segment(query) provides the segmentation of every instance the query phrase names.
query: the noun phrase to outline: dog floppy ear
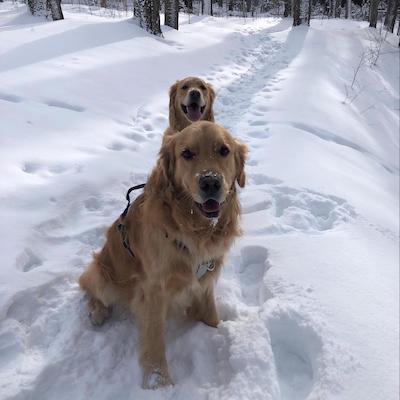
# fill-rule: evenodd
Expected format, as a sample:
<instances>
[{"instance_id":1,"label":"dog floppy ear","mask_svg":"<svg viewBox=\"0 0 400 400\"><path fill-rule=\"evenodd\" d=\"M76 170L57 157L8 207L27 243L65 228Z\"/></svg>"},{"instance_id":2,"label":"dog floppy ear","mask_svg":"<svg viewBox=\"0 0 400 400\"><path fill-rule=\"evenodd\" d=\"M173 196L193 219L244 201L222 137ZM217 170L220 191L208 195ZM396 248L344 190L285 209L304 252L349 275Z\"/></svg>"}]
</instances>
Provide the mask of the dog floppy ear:
<instances>
[{"instance_id":1,"label":"dog floppy ear","mask_svg":"<svg viewBox=\"0 0 400 400\"><path fill-rule=\"evenodd\" d=\"M207 107L207 111L205 116L204 119L208 121L214 122L213 104L215 99L216 95L215 91L211 84L207 83L206 84L208 92L209 102L209 103Z\"/></svg>"},{"instance_id":2,"label":"dog floppy ear","mask_svg":"<svg viewBox=\"0 0 400 400\"><path fill-rule=\"evenodd\" d=\"M159 154L159 166L164 180L168 183L172 183L174 179L175 157L175 136L177 135L173 135L164 138Z\"/></svg>"},{"instance_id":3,"label":"dog floppy ear","mask_svg":"<svg viewBox=\"0 0 400 400\"><path fill-rule=\"evenodd\" d=\"M146 185L147 190L157 194L158 196L162 195L169 196L169 191L165 189L167 189L174 185L174 166L175 162L174 149L174 136L165 136L159 153L159 157L156 166L153 171Z\"/></svg>"},{"instance_id":4,"label":"dog floppy ear","mask_svg":"<svg viewBox=\"0 0 400 400\"><path fill-rule=\"evenodd\" d=\"M179 81L175 81L177 82L171 86L169 92L169 98L170 96L169 105L169 126L175 128L177 121L176 110L175 106L175 102L178 89Z\"/></svg>"},{"instance_id":5,"label":"dog floppy ear","mask_svg":"<svg viewBox=\"0 0 400 400\"><path fill-rule=\"evenodd\" d=\"M243 144L236 140L235 141L235 161L236 175L236 179L238 184L242 189L245 185L246 177L245 175L244 166L247 154L247 147Z\"/></svg>"}]
</instances>

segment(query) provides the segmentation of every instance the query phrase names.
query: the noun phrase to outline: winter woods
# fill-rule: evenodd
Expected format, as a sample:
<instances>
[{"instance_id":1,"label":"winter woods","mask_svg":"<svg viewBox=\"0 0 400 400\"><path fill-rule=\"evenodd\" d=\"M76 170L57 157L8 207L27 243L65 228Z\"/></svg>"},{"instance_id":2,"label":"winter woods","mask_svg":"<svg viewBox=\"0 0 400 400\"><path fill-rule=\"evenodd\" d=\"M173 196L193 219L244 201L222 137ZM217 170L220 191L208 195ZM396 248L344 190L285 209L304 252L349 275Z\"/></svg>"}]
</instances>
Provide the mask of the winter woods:
<instances>
[{"instance_id":1,"label":"winter woods","mask_svg":"<svg viewBox=\"0 0 400 400\"><path fill-rule=\"evenodd\" d=\"M161 22L174 29L179 29L179 12L184 13L200 15L248 17L256 17L266 14L285 17L292 17L294 27L305 23L309 24L312 17L341 18L350 18L369 21L370 27L375 28L382 23L388 32L399 32L396 24L399 16L400 0L131 0L91 0L88 6L96 5L105 9L115 9L127 11L133 8L134 18L140 27L155 35L161 35ZM43 15L54 20L63 19L63 15L60 0L26 0L32 15ZM85 4L85 0L79 0L79 4ZM73 3L78 0L64 0ZM160 14L164 14L164 18L160 19Z\"/></svg>"}]
</instances>

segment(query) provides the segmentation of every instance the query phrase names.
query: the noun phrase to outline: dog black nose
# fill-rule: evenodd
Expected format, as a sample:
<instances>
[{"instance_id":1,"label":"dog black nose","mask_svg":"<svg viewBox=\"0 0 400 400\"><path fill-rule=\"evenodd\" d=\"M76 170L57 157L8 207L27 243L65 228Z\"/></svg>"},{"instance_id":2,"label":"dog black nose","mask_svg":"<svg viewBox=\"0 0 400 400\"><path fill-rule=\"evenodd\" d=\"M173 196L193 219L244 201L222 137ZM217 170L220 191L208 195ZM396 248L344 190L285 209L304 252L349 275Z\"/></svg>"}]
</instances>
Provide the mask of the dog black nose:
<instances>
[{"instance_id":1,"label":"dog black nose","mask_svg":"<svg viewBox=\"0 0 400 400\"><path fill-rule=\"evenodd\" d=\"M190 90L189 97L191 101L196 101L196 102L200 100L200 92L197 90L192 90L191 92Z\"/></svg>"},{"instance_id":2,"label":"dog black nose","mask_svg":"<svg viewBox=\"0 0 400 400\"><path fill-rule=\"evenodd\" d=\"M205 195L209 196L216 195L219 191L221 187L221 183L220 179L216 176L208 175L204 175L206 176L201 176L199 180L199 185L201 192Z\"/></svg>"}]
</instances>

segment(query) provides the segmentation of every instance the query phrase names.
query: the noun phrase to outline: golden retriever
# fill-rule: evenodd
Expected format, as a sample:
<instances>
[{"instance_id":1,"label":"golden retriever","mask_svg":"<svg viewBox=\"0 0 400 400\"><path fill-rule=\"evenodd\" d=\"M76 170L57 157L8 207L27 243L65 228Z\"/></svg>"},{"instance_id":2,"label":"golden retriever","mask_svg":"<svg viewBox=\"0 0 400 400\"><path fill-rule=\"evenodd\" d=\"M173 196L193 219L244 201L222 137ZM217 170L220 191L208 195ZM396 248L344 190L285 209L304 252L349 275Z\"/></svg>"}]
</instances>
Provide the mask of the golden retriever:
<instances>
[{"instance_id":1,"label":"golden retriever","mask_svg":"<svg viewBox=\"0 0 400 400\"><path fill-rule=\"evenodd\" d=\"M143 373L143 388L152 388L172 384L166 360L164 332L167 315L171 310L214 327L219 323L214 296L214 283L218 276L226 253L233 241L240 233L239 222L240 208L236 191L236 183L243 188L245 184L244 167L247 149L224 129L215 123L200 121L165 139L160 151L158 161L147 182L143 193L138 196L125 215L121 216L108 230L106 243L79 279L80 286L89 296L89 314L92 322L98 326L108 317L110 305L117 303L127 306L135 315L139 333L139 358Z\"/></svg>"},{"instance_id":2,"label":"golden retriever","mask_svg":"<svg viewBox=\"0 0 400 400\"><path fill-rule=\"evenodd\" d=\"M212 86L208 83L196 77L188 77L178 81L171 86L169 93L170 97L169 106L169 126L165 132L163 137L171 135L183 129L192 123L201 120L214 122L213 104L215 99L215 92Z\"/></svg>"}]
</instances>

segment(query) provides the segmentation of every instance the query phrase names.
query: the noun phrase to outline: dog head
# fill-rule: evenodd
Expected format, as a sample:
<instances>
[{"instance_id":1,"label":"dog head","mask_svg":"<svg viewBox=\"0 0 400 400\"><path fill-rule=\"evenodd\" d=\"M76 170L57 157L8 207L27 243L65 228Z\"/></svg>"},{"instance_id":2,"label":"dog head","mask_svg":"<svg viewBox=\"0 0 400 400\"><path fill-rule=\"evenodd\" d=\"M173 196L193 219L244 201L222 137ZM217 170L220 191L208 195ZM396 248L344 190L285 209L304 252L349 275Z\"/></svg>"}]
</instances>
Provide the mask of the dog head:
<instances>
[{"instance_id":1,"label":"dog head","mask_svg":"<svg viewBox=\"0 0 400 400\"><path fill-rule=\"evenodd\" d=\"M213 104L215 97L215 93L211 85L196 77L188 77L176 82L170 89L170 93L169 114L170 126L179 130L180 130L192 123L202 120L214 121L213 108Z\"/></svg>"},{"instance_id":2,"label":"dog head","mask_svg":"<svg viewBox=\"0 0 400 400\"><path fill-rule=\"evenodd\" d=\"M211 122L201 121L190 125L177 134L167 138L160 151L160 157L159 164L165 180L170 182L181 190L187 198L194 202L204 217L209 218L218 218L222 208L228 197L234 190L235 181L242 188L245 184L245 176L244 167L247 150L246 146L238 142L223 127Z\"/></svg>"}]
</instances>

